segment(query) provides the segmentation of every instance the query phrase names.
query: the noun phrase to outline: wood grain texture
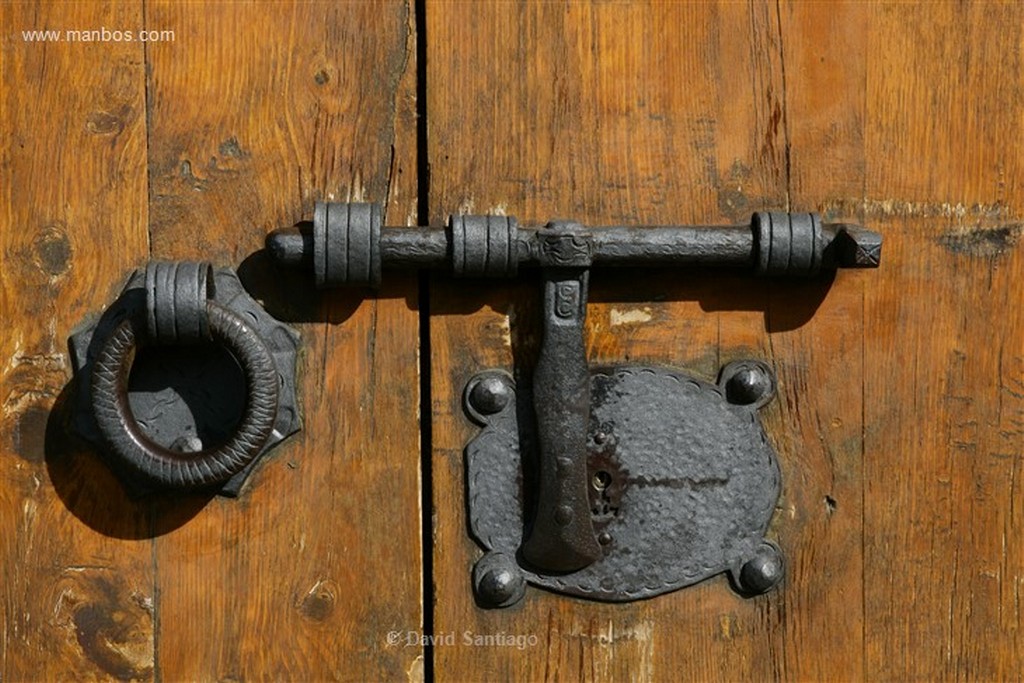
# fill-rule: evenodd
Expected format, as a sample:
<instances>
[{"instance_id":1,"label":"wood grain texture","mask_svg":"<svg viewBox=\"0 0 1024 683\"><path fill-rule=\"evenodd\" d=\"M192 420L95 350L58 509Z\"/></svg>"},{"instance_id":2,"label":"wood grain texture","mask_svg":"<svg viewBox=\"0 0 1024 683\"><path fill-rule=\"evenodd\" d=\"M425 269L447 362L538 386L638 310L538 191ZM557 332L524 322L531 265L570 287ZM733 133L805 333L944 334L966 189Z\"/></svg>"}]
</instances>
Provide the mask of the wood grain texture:
<instances>
[{"instance_id":1,"label":"wood grain texture","mask_svg":"<svg viewBox=\"0 0 1024 683\"><path fill-rule=\"evenodd\" d=\"M388 648L388 630L413 631L421 625L419 462L416 284L412 278L391 278L377 297L364 299L364 291L316 294L307 274L285 277L253 253L271 228L311 218L314 200L388 201L400 224L415 206L413 123L406 103L415 85L411 6L405 3L288 3L269 6L212 3L152 3L146 13L150 23L177 27L189 46L155 46L150 53L150 162L153 250L159 257L186 258L198 251L217 261L242 262L241 273L277 316L304 322L300 378L305 431L276 452L254 476L242 501L213 500L191 520L158 539L156 551L159 633L157 660L161 674L170 680L279 678L298 680L402 678L419 670L420 648ZM201 628L178 628L202 614ZM163 520L177 515L177 508L166 508Z\"/></svg>"},{"instance_id":2,"label":"wood grain texture","mask_svg":"<svg viewBox=\"0 0 1024 683\"><path fill-rule=\"evenodd\" d=\"M863 642L872 622L863 605L864 555L872 551L863 543L863 441L865 400L864 387L864 345L872 343L864 322L864 289L875 284L880 271L844 270L823 278L817 287L829 287L827 294L806 282L770 282L767 319L769 352L779 371L780 391L777 403L780 418L774 433L783 455L785 495L779 532L783 547L789 549L790 579L779 596L783 618L777 630L774 655L780 678L792 680L865 679L875 675L864 667ZM826 220L864 221L860 212L823 211L836 197L857 196L864 183L865 66L866 44L867 19L872 10L867 4L846 4L829 8L811 3L788 3L778 7L779 46L783 67L782 100L787 172L786 199L792 210L822 210ZM822 300L804 322L799 314L800 301L816 295Z\"/></svg>"},{"instance_id":3,"label":"wood grain texture","mask_svg":"<svg viewBox=\"0 0 1024 683\"><path fill-rule=\"evenodd\" d=\"M141 46L128 44L102 46L104 69L82 68L96 57L97 45L24 41L22 30L138 25L141 21L140 5L46 5L6 3L0 9L3 42L0 53L3 95L0 116L0 167L3 219L0 228L0 318L0 406L0 676L4 681L152 677L155 634L155 589L147 505L129 503L109 474L84 445L68 437L64 420L70 370L65 339L73 327L116 294L126 272L147 252L144 64ZM125 513L100 526L88 523L116 508ZM95 496L98 487L110 491L105 498Z\"/></svg>"},{"instance_id":4,"label":"wood grain texture","mask_svg":"<svg viewBox=\"0 0 1024 683\"><path fill-rule=\"evenodd\" d=\"M439 224L448 212L507 212L532 223L563 215L589 222L735 222L764 207L820 211L829 219L861 220L886 235L882 270L842 273L814 284L762 283L730 275L647 273L627 278L595 271L588 317L588 354L592 362L660 362L711 376L725 361L752 355L769 359L779 374L780 394L763 416L783 461L784 491L771 531L789 558L789 575L780 592L748 601L735 597L721 579L656 600L624 606L592 604L530 590L524 603L506 611L484 612L473 605L468 571L480 552L467 535L461 449L477 429L460 413L460 392L466 380L482 367L506 367L527 378L539 331L537 289L529 284L464 286L438 279L432 292L436 632L537 634L535 648L437 647L433 654L439 680L461 680L480 671L527 680L823 680L1018 680L1024 665L1021 648L1021 382L1020 165L1021 11L1014 5L870 5L863 3L666 3L468 4L437 2L427 6L431 217Z\"/></svg>"},{"instance_id":5,"label":"wood grain texture","mask_svg":"<svg viewBox=\"0 0 1024 683\"><path fill-rule=\"evenodd\" d=\"M262 6L225 3L29 4L3 7L4 151L3 312L13 334L0 334L4 361L0 561L4 577L0 662L1 680L68 679L248 680L417 679L423 674L420 647L388 647L387 631L417 631L422 624L416 281L392 277L376 299L360 291L319 295L306 275L278 273L259 252L266 231L310 217L315 199L385 201L391 222L401 224L416 210L415 39L411 2L375 3L293 2ZM299 383L305 430L271 454L255 472L239 500L168 495L133 504L86 447L61 436L47 411L69 375L63 342L71 326L112 299L129 270L150 258L206 259L235 267L252 294L302 331ZM103 27L173 29L176 39L162 43L26 46L9 36L19 29Z\"/></svg>"},{"instance_id":6,"label":"wood grain texture","mask_svg":"<svg viewBox=\"0 0 1024 683\"><path fill-rule=\"evenodd\" d=\"M872 15L868 43L865 152L868 169L860 211L888 234L888 266L866 290L865 398L865 608L872 621L866 637L866 669L876 677L893 679L1020 680L1024 670L1024 625L1021 602L1024 562L1021 480L1024 451L1024 309L1024 250L1022 244L1024 165L1019 129L1024 116L1024 74L1021 69L1024 11L1018 4L977 4L889 7Z\"/></svg>"}]
</instances>

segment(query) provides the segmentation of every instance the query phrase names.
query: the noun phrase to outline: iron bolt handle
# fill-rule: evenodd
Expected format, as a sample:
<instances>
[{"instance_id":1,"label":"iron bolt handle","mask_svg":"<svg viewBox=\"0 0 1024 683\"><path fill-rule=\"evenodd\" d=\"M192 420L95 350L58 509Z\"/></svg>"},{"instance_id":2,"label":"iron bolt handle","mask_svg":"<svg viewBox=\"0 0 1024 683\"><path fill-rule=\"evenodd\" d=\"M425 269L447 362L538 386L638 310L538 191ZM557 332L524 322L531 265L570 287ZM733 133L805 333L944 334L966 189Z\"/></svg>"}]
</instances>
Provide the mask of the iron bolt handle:
<instances>
[{"instance_id":1,"label":"iron bolt handle","mask_svg":"<svg viewBox=\"0 0 1024 683\"><path fill-rule=\"evenodd\" d=\"M531 529L522 546L523 557L536 568L551 572L572 572L586 567L601 557L602 550L594 531L587 498L587 431L590 412L590 375L584 352L584 325L589 271L592 266L703 265L748 267L760 274L780 276L809 276L826 267L878 267L882 236L851 224L822 224L817 213L755 213L749 225L724 227L695 226L605 227L587 228L572 222L553 222L542 228L520 227L514 218L505 216L451 216L448 228L382 228L382 210L375 204L316 204L313 223L275 231L266 237L268 251L280 265L311 267L320 288L350 284L379 285L383 267L437 268L450 267L456 276L513 277L520 266L541 266L544 285L544 336L534 377L534 407L540 451L537 506Z\"/></svg>"},{"instance_id":2,"label":"iron bolt handle","mask_svg":"<svg viewBox=\"0 0 1024 683\"><path fill-rule=\"evenodd\" d=\"M533 377L533 400L539 451L537 506L532 528L522 547L523 557L533 565L553 571L567 572L587 566L601 556L601 549L594 532L589 510L587 464L587 431L590 415L591 383L584 345L584 331L589 275L590 251L580 225L558 221L537 234L544 244L549 263L543 270L543 298L544 306L543 339Z\"/></svg>"}]
</instances>

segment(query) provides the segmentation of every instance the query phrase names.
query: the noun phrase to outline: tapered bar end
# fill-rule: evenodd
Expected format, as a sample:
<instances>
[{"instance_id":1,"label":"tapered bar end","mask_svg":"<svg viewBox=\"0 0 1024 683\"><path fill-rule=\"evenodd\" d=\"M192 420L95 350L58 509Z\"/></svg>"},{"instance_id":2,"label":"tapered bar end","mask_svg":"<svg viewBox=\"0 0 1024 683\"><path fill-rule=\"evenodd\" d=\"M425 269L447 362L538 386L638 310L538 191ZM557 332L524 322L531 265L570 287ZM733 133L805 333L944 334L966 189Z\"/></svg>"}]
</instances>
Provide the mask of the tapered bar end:
<instances>
[{"instance_id":1,"label":"tapered bar end","mask_svg":"<svg viewBox=\"0 0 1024 683\"><path fill-rule=\"evenodd\" d=\"M825 263L834 268L877 268L880 264L882 245L882 235L858 225L840 223L825 226L826 233L832 236L825 251Z\"/></svg>"}]
</instances>

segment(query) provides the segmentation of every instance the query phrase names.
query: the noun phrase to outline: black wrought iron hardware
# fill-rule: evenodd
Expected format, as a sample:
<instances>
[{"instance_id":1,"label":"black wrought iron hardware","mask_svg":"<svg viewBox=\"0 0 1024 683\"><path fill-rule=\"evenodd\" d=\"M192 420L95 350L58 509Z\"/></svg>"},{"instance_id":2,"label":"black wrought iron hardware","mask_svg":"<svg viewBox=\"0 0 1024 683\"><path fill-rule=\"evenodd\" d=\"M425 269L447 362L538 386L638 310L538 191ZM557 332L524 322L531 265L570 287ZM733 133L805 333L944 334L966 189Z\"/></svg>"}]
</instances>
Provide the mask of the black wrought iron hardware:
<instances>
[{"instance_id":1,"label":"black wrought iron hardware","mask_svg":"<svg viewBox=\"0 0 1024 683\"><path fill-rule=\"evenodd\" d=\"M134 496L157 490L215 490L224 495L236 495L261 455L301 427L295 396L295 368L299 334L273 318L246 293L233 271L195 262L153 262L132 274L121 295L98 320L87 322L69 340L78 386L74 426L83 436L99 445L109 464Z\"/></svg>"},{"instance_id":2,"label":"black wrought iron hardware","mask_svg":"<svg viewBox=\"0 0 1024 683\"><path fill-rule=\"evenodd\" d=\"M550 227L520 227L513 216L451 216L447 228L409 227L382 227L382 209L376 204L317 203L312 223L276 230L267 236L266 247L279 264L312 269L319 287L326 288L348 285L379 286L383 269L449 269L457 277L513 278L520 267L544 267L562 265L559 258L576 259L581 254L559 251L562 241L552 240ZM876 233L851 224L822 224L816 213L755 213L749 225L723 226L607 226L586 229L574 223L560 223L578 236L577 244L593 267L658 266L718 266L748 268L761 275L813 275L822 269L878 267L882 237Z\"/></svg>"},{"instance_id":3,"label":"black wrought iron hardware","mask_svg":"<svg viewBox=\"0 0 1024 683\"><path fill-rule=\"evenodd\" d=\"M545 333L531 387L518 387L505 370L485 370L466 383L465 410L484 428L465 450L471 533L487 552L474 567L474 587L483 606L507 606L521 598L527 582L556 591L599 600L622 601L654 596L728 571L739 591L750 594L771 590L784 576L781 549L764 538L780 489L779 467L756 414L775 392L775 378L769 366L756 360L728 364L714 384L677 370L655 367L588 368L583 343L589 272L593 266L710 265L745 267L772 276L810 276L822 269L878 266L881 235L850 224L823 224L814 213L756 213L748 226L588 227L560 220L541 227L521 227L508 216L452 216L447 229L382 227L382 210L371 204L317 204L312 224L279 230L268 236L267 249L280 264L311 268L320 287L359 284L376 286L387 267L450 268L457 277L513 277L521 265L542 268Z\"/></svg>"}]
</instances>

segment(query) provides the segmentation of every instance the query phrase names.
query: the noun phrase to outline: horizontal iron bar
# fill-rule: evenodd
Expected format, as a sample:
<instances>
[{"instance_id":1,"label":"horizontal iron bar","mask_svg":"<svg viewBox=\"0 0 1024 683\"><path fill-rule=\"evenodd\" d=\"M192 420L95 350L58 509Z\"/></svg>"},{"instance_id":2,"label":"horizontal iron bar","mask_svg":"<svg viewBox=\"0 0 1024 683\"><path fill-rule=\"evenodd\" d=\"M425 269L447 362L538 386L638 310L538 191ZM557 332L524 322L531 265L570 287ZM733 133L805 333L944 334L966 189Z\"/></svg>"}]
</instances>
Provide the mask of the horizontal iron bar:
<instances>
[{"instance_id":1,"label":"horizontal iron bar","mask_svg":"<svg viewBox=\"0 0 1024 683\"><path fill-rule=\"evenodd\" d=\"M755 273L776 276L812 276L821 270L842 267L878 267L882 236L853 224L823 224L817 213L757 212L746 226L617 226L587 227L572 221L553 221L544 226L520 226L514 217L494 215L452 215L446 228L414 227L382 227L383 208L376 204L320 203L316 204L313 222L275 231L266 237L267 250L282 265L302 266L313 271L318 288L346 285L379 285L383 268L446 268L457 277L513 278L520 267L660 266L725 266L751 268Z\"/></svg>"},{"instance_id":2,"label":"horizontal iron bar","mask_svg":"<svg viewBox=\"0 0 1024 683\"><path fill-rule=\"evenodd\" d=\"M693 265L748 267L755 265L756 251L754 230L750 224L725 226L598 226L585 229L591 240L593 264L598 266ZM384 227L379 235L382 265L388 269L450 267L452 262L452 234L447 228L399 227ZM822 224L822 236L825 242L826 267L872 267L876 264L859 259L857 247L865 234L870 239L878 235L852 224ZM279 264L287 266L311 266L313 261L313 229L311 223L302 223L297 226L276 230L267 237L268 250ZM519 265L528 267L541 265L541 250L537 234L544 226L517 226L515 254ZM845 234L850 248L830 250L830 246Z\"/></svg>"}]
</instances>

